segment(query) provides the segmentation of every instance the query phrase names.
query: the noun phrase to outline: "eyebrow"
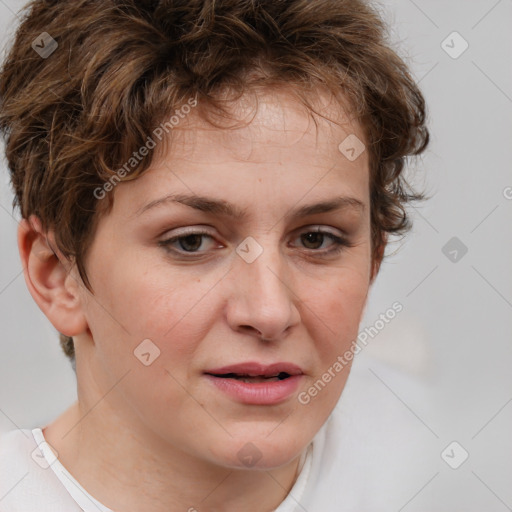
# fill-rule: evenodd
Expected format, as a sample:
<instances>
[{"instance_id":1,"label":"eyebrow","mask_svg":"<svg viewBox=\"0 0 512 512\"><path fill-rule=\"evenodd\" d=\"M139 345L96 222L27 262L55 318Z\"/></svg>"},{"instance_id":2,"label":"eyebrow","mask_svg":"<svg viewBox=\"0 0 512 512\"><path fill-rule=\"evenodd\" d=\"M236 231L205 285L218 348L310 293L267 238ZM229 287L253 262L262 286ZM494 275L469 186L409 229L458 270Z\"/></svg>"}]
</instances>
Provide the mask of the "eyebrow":
<instances>
[{"instance_id":1,"label":"eyebrow","mask_svg":"<svg viewBox=\"0 0 512 512\"><path fill-rule=\"evenodd\" d=\"M149 210L162 205L170 203L179 203L199 211L217 216L223 216L230 217L236 220L242 220L248 218L248 213L247 208L243 209L224 200L191 194L169 194L167 196L154 200L147 204L137 211L135 215L139 216ZM363 202L353 197L340 196L324 201L295 208L286 214L284 218L298 218L350 208L363 211L365 207Z\"/></svg>"}]
</instances>

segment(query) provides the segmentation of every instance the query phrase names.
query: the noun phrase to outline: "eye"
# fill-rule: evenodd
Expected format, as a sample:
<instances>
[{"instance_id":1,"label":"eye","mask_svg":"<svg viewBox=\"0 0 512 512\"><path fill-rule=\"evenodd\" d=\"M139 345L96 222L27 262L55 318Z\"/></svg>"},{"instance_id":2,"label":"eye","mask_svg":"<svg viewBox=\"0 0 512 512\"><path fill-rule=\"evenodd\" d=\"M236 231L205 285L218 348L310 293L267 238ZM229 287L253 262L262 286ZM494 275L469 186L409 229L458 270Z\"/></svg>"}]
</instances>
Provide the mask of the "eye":
<instances>
[{"instance_id":1,"label":"eye","mask_svg":"<svg viewBox=\"0 0 512 512\"><path fill-rule=\"evenodd\" d=\"M305 232L299 235L302 244L308 249L317 253L330 254L338 253L346 247L350 247L352 245L345 239L328 231L323 230L317 229ZM320 251L318 251L326 240L331 240L331 249Z\"/></svg>"},{"instance_id":2,"label":"eye","mask_svg":"<svg viewBox=\"0 0 512 512\"><path fill-rule=\"evenodd\" d=\"M164 247L168 250L180 253L192 253L203 252L198 250L201 248L204 236L213 240L213 237L208 233L201 231L197 232L189 232L166 239L158 242L159 245ZM171 247L177 242L180 247L176 248Z\"/></svg>"},{"instance_id":3,"label":"eye","mask_svg":"<svg viewBox=\"0 0 512 512\"><path fill-rule=\"evenodd\" d=\"M338 253L347 247L352 247L351 243L342 237L328 231L319 229L319 228L301 233L298 237L305 248L312 253L320 255L329 255ZM158 245L164 247L167 251L176 253L182 255L187 254L191 254L199 255L207 251L203 243L205 238L209 239L213 242L214 238L209 233L202 231L189 231L158 242ZM326 240L331 240L331 249L321 248Z\"/></svg>"}]
</instances>

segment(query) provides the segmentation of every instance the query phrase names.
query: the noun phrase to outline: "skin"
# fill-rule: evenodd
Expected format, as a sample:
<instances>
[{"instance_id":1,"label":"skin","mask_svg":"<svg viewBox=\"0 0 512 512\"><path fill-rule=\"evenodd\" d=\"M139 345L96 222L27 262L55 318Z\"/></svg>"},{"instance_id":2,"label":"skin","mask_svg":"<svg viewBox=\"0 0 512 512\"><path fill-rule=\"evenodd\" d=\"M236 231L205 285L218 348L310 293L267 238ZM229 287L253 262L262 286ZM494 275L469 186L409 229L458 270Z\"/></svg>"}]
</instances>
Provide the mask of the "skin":
<instances>
[{"instance_id":1,"label":"skin","mask_svg":"<svg viewBox=\"0 0 512 512\"><path fill-rule=\"evenodd\" d=\"M347 366L305 406L296 397L314 383L355 341L371 283L380 264L371 259L368 152L350 162L337 147L351 133L365 140L360 126L345 119L342 127L318 117L317 128L304 108L286 91L260 92L257 113L247 126L227 130L213 127L200 119L194 110L175 128L173 144L161 150L150 169L137 180L118 184L114 191L114 208L101 218L85 261L94 296L81 284L75 266L57 251L52 231L44 233L36 217L21 221L18 238L28 290L57 330L75 339L78 402L42 431L69 472L98 500L115 511L273 511L295 483L300 455L329 416L341 394L351 367ZM202 373L207 369L244 361L296 363L305 374L294 396L277 405L247 405L236 402L211 385ZM146 204L172 193L192 193L225 200L247 211L244 221L202 212L178 203L165 202L136 215ZM339 196L351 197L362 204L296 219L285 216L294 208ZM146 367L133 353L144 339L150 339L160 349L160 356ZM263 247L263 253L249 264L234 251L250 235ZM184 231L207 229L209 236L171 244L179 255L158 243ZM300 237L316 227L346 238L351 246L327 255L336 245L330 237ZM261 457L255 466L247 468L236 454L248 442L257 447ZM235 111L240 118L251 119L249 103L239 103ZM340 113L340 106L323 100L323 109ZM199 256L185 251L193 245Z\"/></svg>"}]
</instances>

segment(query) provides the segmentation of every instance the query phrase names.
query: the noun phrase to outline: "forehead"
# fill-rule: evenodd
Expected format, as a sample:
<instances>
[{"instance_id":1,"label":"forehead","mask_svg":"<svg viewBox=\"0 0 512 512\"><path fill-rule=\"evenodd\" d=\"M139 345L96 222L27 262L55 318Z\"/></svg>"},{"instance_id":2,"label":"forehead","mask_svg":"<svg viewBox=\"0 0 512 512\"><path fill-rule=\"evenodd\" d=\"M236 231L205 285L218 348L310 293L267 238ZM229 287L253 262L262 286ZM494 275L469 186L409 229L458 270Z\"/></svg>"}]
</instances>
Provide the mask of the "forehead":
<instances>
[{"instance_id":1,"label":"forehead","mask_svg":"<svg viewBox=\"0 0 512 512\"><path fill-rule=\"evenodd\" d=\"M179 122L165 142L157 150L157 157L168 158L170 152L169 141L175 149L172 153L173 160L179 159L211 162L228 155L235 160L243 162L256 162L269 160L283 154L290 158L289 150L298 151L301 159L305 156L323 165L339 158L339 146L349 135L356 136L363 144L365 137L362 128L358 122L352 119L346 106L321 89L308 98L315 112L306 107L299 99L288 90L280 88L246 92L239 100L227 104L229 119L213 116L214 126L210 123L197 111L193 110ZM206 110L208 116L213 115Z\"/></svg>"},{"instance_id":2,"label":"forehead","mask_svg":"<svg viewBox=\"0 0 512 512\"><path fill-rule=\"evenodd\" d=\"M137 211L168 193L184 193L215 197L245 206L257 200L261 207L262 199L271 202L299 202L303 196L306 203L332 197L336 194L356 197L361 203L367 200L369 170L367 151L363 151L356 159L347 158L344 148L346 141L358 140L361 145L365 144L362 126L351 120L343 106L327 96L317 96L314 104L315 110L326 117L312 113L295 97L285 91L267 91L256 95L247 95L231 105L231 119L213 119L218 126L214 126L193 109L173 128L168 140L156 148L157 153L150 168L137 180L120 184L115 190L117 205Z\"/></svg>"}]
</instances>

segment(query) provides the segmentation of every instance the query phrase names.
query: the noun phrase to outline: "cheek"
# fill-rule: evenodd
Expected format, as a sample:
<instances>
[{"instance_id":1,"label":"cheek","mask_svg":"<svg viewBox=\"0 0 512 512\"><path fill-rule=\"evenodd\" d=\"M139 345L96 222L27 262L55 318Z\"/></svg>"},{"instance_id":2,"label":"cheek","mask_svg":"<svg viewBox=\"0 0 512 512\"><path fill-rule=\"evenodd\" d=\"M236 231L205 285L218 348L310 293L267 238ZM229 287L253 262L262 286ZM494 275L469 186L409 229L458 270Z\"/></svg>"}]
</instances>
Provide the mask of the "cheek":
<instances>
[{"instance_id":1,"label":"cheek","mask_svg":"<svg viewBox=\"0 0 512 512\"><path fill-rule=\"evenodd\" d=\"M346 275L331 292L329 307L328 311L334 321L338 321L338 332L342 335L348 331L357 331L367 297L369 288L369 283L368 276L356 273L352 273Z\"/></svg>"},{"instance_id":2,"label":"cheek","mask_svg":"<svg viewBox=\"0 0 512 512\"><path fill-rule=\"evenodd\" d=\"M314 349L318 357L318 363L315 367L313 376L308 381L304 389L305 397L311 399L311 405L322 418L330 412L337 402L342 392L350 372L352 361L352 347L357 337L360 322L366 301L368 289L368 277L364 271L359 272L346 267L345 271L339 273L328 282L324 288L324 293L320 295L320 289L316 289L317 297L312 299L311 307L321 321L317 319L318 330L314 335Z\"/></svg>"},{"instance_id":3,"label":"cheek","mask_svg":"<svg viewBox=\"0 0 512 512\"><path fill-rule=\"evenodd\" d=\"M324 282L324 286L314 288L308 306L311 325L317 326L313 334L314 350L318 358L314 370L314 374L306 381L298 400L300 404L310 411L316 411L310 417L325 419L335 406L344 388L349 375L353 356L352 347L357 337L360 322L366 301L369 283L368 277L364 271L359 272L348 268L328 281Z\"/></svg>"},{"instance_id":4,"label":"cheek","mask_svg":"<svg viewBox=\"0 0 512 512\"><path fill-rule=\"evenodd\" d=\"M326 297L323 308L319 310L324 312L322 317L326 325L329 326L328 336L317 337L317 347L322 363L322 371L327 367L331 366L336 360L338 356L342 355L351 348L357 337L359 326L367 296L367 288L352 290L345 286L342 288L331 292L330 298Z\"/></svg>"},{"instance_id":5,"label":"cheek","mask_svg":"<svg viewBox=\"0 0 512 512\"><path fill-rule=\"evenodd\" d=\"M352 341L356 336L368 294L369 286L369 269L364 265L353 266L348 265L328 274L322 281L308 281L308 306L318 317L317 323L323 328L322 337L317 339L329 340L328 346L340 347Z\"/></svg>"},{"instance_id":6,"label":"cheek","mask_svg":"<svg viewBox=\"0 0 512 512\"><path fill-rule=\"evenodd\" d=\"M204 299L212 285L208 285L208 280L198 278L180 269L171 272L168 266L163 266L157 262L142 262L126 257L117 260L115 266L107 263L97 268L96 278L98 285L94 286L95 297L89 299L89 323L95 340L110 358L119 358L123 352L126 358L133 358L133 351L143 340L150 339L160 350L160 363L168 367L179 366L179 362L190 358L204 334L211 311L207 310Z\"/></svg>"}]
</instances>

